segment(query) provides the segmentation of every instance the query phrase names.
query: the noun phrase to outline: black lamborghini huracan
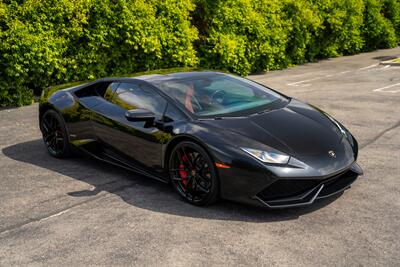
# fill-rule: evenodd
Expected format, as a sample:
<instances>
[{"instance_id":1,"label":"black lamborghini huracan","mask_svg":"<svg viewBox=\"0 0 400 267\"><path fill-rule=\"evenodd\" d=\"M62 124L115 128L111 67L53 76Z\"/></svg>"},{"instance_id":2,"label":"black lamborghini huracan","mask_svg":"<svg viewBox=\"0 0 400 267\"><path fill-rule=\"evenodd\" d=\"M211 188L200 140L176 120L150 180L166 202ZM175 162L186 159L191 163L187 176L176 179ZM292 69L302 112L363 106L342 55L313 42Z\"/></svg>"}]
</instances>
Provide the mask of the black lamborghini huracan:
<instances>
[{"instance_id":1,"label":"black lamborghini huracan","mask_svg":"<svg viewBox=\"0 0 400 267\"><path fill-rule=\"evenodd\" d=\"M191 71L103 79L74 86L70 85L54 87L44 90L39 104L40 127L47 150L54 157L67 157L77 148L99 159L137 172L164 182L170 182L179 194L188 202L198 205L210 204L221 198L256 204L271 208L291 207L311 204L317 199L328 197L341 192L348 188L363 171L356 163L358 148L357 141L347 129L332 117L315 107L303 103L250 80L219 72Z\"/></svg>"}]
</instances>

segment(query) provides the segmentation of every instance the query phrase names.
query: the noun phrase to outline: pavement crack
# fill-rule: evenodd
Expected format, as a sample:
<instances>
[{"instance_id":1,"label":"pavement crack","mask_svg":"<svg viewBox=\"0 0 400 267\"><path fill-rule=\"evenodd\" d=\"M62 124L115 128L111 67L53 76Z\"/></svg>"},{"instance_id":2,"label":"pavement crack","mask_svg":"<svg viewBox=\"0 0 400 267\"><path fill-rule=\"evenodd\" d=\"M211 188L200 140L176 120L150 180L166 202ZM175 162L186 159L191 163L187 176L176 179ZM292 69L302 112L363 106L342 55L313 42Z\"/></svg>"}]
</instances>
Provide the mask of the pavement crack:
<instances>
[{"instance_id":1,"label":"pavement crack","mask_svg":"<svg viewBox=\"0 0 400 267\"><path fill-rule=\"evenodd\" d=\"M360 150L372 144L378 140L380 138L386 133L400 126L400 121L399 121L393 125L392 126L387 128L382 131L369 141L364 144L360 145L359 148Z\"/></svg>"},{"instance_id":2,"label":"pavement crack","mask_svg":"<svg viewBox=\"0 0 400 267\"><path fill-rule=\"evenodd\" d=\"M60 215L67 212L69 210L80 205L82 205L98 199L104 196L105 195L101 195L88 199L88 200L77 203L51 213L48 213L43 216L38 217L34 218L31 218L20 223L12 225L11 226L0 229L0 235L6 232L8 232L22 227L29 224L46 220L47 219Z\"/></svg>"},{"instance_id":3,"label":"pavement crack","mask_svg":"<svg viewBox=\"0 0 400 267\"><path fill-rule=\"evenodd\" d=\"M46 213L44 216L40 216L35 218L31 218L20 223L12 225L8 227L2 228L0 228L0 235L6 232L12 231L16 229L20 228L26 225L33 223L44 221L51 218L67 213L69 210L78 206L86 204L99 199L107 197L110 194L115 194L135 185L137 184L135 183L131 183L129 184L120 186L113 189L107 190L105 194L96 195L92 197L91 198L58 210L50 213ZM106 183L109 184L111 183Z\"/></svg>"}]
</instances>

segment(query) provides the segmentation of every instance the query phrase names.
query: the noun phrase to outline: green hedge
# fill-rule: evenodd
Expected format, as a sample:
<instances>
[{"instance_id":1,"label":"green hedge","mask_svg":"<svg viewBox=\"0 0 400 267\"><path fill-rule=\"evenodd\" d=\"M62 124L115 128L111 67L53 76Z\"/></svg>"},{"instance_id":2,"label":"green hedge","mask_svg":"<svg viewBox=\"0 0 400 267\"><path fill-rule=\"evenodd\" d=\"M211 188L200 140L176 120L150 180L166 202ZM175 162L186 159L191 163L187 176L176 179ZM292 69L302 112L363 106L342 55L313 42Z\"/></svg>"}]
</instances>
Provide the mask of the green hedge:
<instances>
[{"instance_id":1,"label":"green hedge","mask_svg":"<svg viewBox=\"0 0 400 267\"><path fill-rule=\"evenodd\" d=\"M92 79L104 76L149 69L183 65L196 65L198 61L193 44L198 37L196 28L190 24L190 14L195 6L191 0L168 1L146 0L131 1L127 0L28 0L24 1L3 1L0 11L0 73L0 105L20 105L32 102L32 93L39 94L42 88L52 84L57 84L71 81Z\"/></svg>"},{"instance_id":2,"label":"green hedge","mask_svg":"<svg viewBox=\"0 0 400 267\"><path fill-rule=\"evenodd\" d=\"M34 95L38 95L43 88L50 85L138 71L181 66L198 66L209 68L224 69L244 76L252 72L278 69L324 57L331 57L396 46L400 38L400 0L24 0L0 0L0 106L22 105L31 103Z\"/></svg>"},{"instance_id":3,"label":"green hedge","mask_svg":"<svg viewBox=\"0 0 400 267\"><path fill-rule=\"evenodd\" d=\"M292 65L320 58L332 57L351 54L381 48L393 47L397 45L400 37L399 21L400 5L399 0L246 0L217 0L213 1L201 0L201 7L197 9L197 19L204 22L197 27L203 35L198 46L202 65L224 69L243 75L253 72L278 69Z\"/></svg>"}]
</instances>

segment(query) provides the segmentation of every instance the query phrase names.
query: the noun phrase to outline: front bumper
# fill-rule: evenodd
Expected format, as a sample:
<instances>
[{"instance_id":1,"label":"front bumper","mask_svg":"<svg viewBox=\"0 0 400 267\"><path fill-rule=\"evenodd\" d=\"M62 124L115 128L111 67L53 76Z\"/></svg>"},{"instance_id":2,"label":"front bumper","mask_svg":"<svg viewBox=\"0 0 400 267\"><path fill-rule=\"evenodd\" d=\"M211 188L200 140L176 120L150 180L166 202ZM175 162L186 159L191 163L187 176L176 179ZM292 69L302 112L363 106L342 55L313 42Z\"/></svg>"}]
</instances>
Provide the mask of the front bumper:
<instances>
[{"instance_id":1,"label":"front bumper","mask_svg":"<svg viewBox=\"0 0 400 267\"><path fill-rule=\"evenodd\" d=\"M279 179L265 188L254 196L252 198L268 208L283 208L303 206L312 204L315 200L329 197L344 191L350 187L352 183L356 180L358 176L363 174L362 170L355 161L351 166L351 167L337 174L321 179L310 178L294 179Z\"/></svg>"}]
</instances>

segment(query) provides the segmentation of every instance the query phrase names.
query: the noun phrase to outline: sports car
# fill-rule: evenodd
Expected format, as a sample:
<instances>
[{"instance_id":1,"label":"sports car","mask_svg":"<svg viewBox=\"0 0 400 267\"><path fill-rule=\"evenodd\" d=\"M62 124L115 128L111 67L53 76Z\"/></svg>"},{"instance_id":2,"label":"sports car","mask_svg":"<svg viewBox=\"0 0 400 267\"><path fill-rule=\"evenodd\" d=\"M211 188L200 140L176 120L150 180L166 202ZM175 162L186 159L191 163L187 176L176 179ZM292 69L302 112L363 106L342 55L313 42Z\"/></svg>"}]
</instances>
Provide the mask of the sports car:
<instances>
[{"instance_id":1,"label":"sports car","mask_svg":"<svg viewBox=\"0 0 400 267\"><path fill-rule=\"evenodd\" d=\"M319 199L324 198L343 192L363 173L357 162L358 146L356 139L343 125L326 113L313 106L287 96L251 80L220 72L204 71L177 71L112 78L105 78L90 82L51 87L43 91L39 107L39 123L45 145L50 155L59 158L67 157L80 150L102 161L108 162L154 179L171 184L176 191L185 200L194 205L209 205L220 198L272 208L281 208L308 205Z\"/></svg>"}]
</instances>

